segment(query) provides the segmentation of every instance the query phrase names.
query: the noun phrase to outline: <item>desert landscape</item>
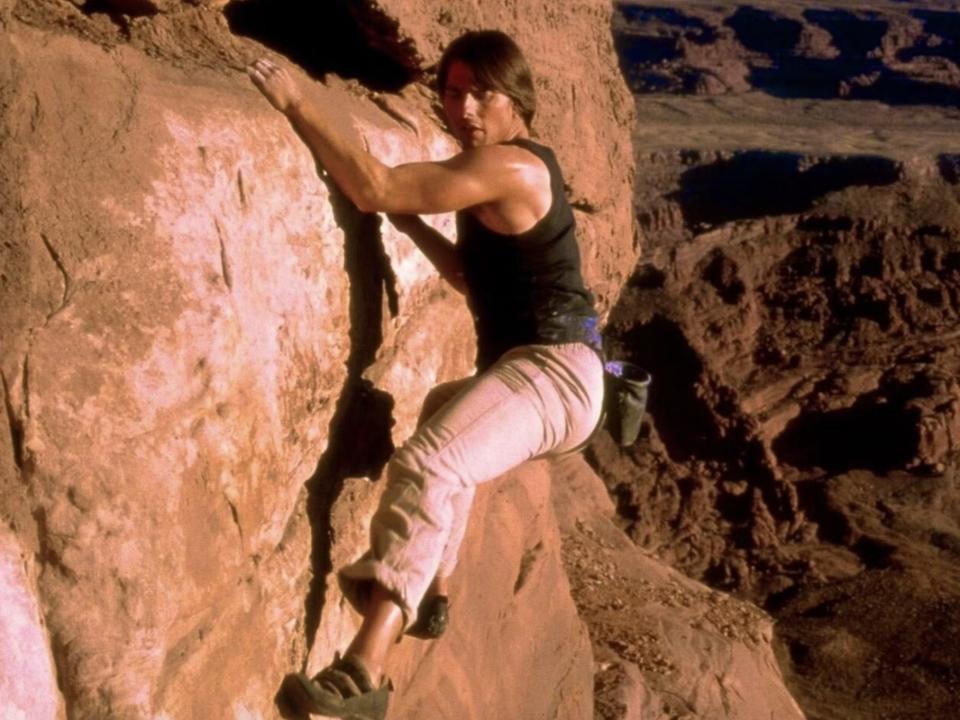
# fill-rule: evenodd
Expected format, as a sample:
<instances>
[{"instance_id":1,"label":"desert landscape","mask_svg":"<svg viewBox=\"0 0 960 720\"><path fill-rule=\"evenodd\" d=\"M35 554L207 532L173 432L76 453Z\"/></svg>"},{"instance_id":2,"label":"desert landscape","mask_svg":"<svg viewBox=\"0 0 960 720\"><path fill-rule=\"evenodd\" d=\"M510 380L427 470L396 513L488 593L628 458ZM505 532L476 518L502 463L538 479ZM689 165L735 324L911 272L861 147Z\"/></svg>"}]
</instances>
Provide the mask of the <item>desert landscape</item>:
<instances>
[{"instance_id":1,"label":"desert landscape","mask_svg":"<svg viewBox=\"0 0 960 720\"><path fill-rule=\"evenodd\" d=\"M775 617L775 648L789 688L810 719L952 718L959 679L960 509L956 452L960 443L960 210L958 199L960 13L955 2L714 3L710 2L620 3L613 28L625 74L637 99L637 208L644 254L610 316L608 335L620 352L652 371L649 435L625 452L605 438L588 455L617 501L621 523L634 540L685 573L756 603Z\"/></svg>"},{"instance_id":2,"label":"desert landscape","mask_svg":"<svg viewBox=\"0 0 960 720\"><path fill-rule=\"evenodd\" d=\"M498 27L514 35L532 62L540 104L533 130L559 154L578 224L585 274L605 319L608 353L643 365L654 376L640 440L624 450L602 431L582 455L529 462L480 489L453 585L451 629L437 642L402 641L391 658L391 720L949 720L960 687L960 55L960 2L506 1L457 4L440 0L310 3L282 0L0 0L0 599L0 719L5 720L269 720L290 716L277 694L286 672L318 670L348 641L358 624L332 573L364 551L387 457L409 435L430 386L472 372L474 349L469 313L414 246L382 216L360 212L336 189L291 128L252 87L243 69L259 56L285 63L355 139L388 164L449 157L457 148L438 116L432 77L443 46L467 28ZM436 215L429 222L450 236L453 218Z\"/></svg>"}]
</instances>

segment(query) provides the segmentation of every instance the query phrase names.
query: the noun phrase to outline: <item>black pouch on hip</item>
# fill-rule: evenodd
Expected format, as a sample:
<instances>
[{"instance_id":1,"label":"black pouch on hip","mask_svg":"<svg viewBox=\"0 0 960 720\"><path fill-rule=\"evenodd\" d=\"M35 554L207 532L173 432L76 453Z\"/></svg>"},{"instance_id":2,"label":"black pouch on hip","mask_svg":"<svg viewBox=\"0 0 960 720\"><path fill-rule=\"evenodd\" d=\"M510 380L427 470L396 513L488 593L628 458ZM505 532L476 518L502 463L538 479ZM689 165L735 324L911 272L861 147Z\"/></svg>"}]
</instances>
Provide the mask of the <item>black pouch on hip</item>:
<instances>
[{"instance_id":1,"label":"black pouch on hip","mask_svg":"<svg viewBox=\"0 0 960 720\"><path fill-rule=\"evenodd\" d=\"M604 363L606 428L621 447L628 447L634 443L638 435L645 413L651 377L646 370L630 362L617 360Z\"/></svg>"}]
</instances>

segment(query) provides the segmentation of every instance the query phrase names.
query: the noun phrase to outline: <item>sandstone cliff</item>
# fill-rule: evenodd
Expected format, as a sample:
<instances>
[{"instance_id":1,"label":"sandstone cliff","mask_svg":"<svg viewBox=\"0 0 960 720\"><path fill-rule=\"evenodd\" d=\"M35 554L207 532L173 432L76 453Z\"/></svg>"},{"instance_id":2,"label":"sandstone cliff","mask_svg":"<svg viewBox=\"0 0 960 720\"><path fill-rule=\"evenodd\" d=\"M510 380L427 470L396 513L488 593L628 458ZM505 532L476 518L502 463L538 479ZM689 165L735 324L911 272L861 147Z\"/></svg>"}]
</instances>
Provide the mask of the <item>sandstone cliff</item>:
<instances>
[{"instance_id":1,"label":"sandstone cliff","mask_svg":"<svg viewBox=\"0 0 960 720\"><path fill-rule=\"evenodd\" d=\"M325 81L338 102L342 122L387 163L442 157L455 150L434 115L422 78L443 42L466 27L494 24L514 33L541 74L542 109L536 129L561 154L583 232L587 275L604 308L612 304L637 255L630 202L632 111L613 59L606 3L582 1L558 11L549 3L496 2L452 11L440 3L358 3L305 12L297 3L26 0L0 3L0 229L0 369L4 406L0 427L0 578L5 606L0 631L0 713L6 718L274 718L274 694L285 671L321 666L357 624L330 581L330 569L362 551L383 463L411 429L420 399L432 384L472 370L469 317L413 246L379 217L359 214L325 179L291 129L251 88L241 69L269 46L303 68L304 83ZM593 655L564 570L561 534L548 493L549 469L542 464L523 468L481 494L454 596L456 618L449 637L433 645L405 642L398 650L392 718L588 718L593 704ZM762 678L725 717L752 717L749 701L771 688L787 708L777 669L768 663ZM743 639L691 625L689 631L720 647L770 653L762 633ZM687 692L702 660L696 651L679 652L666 690ZM744 667L735 664L689 704L710 711L726 706L724 685ZM343 38L366 38L370 51L342 67ZM634 681L624 691L635 707L641 668L628 658L621 665ZM314 27L324 41L307 47L303 27ZM297 31L252 38L259 26Z\"/></svg>"},{"instance_id":2,"label":"sandstone cliff","mask_svg":"<svg viewBox=\"0 0 960 720\"><path fill-rule=\"evenodd\" d=\"M955 2L708 2L619 3L614 33L637 98L637 206L646 239L643 258L610 315L609 339L653 373L648 434L626 453L602 437L589 456L618 501L622 524L637 542L689 575L752 600L777 617L777 649L792 692L810 716L827 720L952 717L960 676L960 614L958 451L960 447L960 196L957 185L960 19Z\"/></svg>"}]
</instances>

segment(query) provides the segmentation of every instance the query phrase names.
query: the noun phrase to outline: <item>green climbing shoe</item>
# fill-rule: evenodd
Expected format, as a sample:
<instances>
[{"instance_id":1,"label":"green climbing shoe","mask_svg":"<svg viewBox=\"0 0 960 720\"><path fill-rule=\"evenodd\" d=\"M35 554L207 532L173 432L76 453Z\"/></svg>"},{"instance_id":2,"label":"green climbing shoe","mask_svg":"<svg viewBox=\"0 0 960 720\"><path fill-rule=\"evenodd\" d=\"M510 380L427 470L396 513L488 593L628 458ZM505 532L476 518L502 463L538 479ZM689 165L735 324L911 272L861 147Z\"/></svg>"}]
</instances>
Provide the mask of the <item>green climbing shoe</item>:
<instances>
[{"instance_id":1,"label":"green climbing shoe","mask_svg":"<svg viewBox=\"0 0 960 720\"><path fill-rule=\"evenodd\" d=\"M337 655L332 664L311 678L302 673L288 675L284 680L283 691L287 700L297 712L351 720L384 720L390 692L392 687L388 680L375 689L366 669L354 659Z\"/></svg>"}]
</instances>

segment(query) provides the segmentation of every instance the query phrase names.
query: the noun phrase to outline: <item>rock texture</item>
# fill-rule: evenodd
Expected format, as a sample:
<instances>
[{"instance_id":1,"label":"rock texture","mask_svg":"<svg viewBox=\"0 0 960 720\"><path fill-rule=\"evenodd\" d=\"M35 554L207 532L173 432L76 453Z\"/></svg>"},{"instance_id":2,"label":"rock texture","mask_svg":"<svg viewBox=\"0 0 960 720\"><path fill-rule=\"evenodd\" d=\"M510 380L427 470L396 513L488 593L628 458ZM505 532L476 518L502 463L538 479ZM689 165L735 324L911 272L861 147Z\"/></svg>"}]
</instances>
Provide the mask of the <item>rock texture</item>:
<instances>
[{"instance_id":1,"label":"rock texture","mask_svg":"<svg viewBox=\"0 0 960 720\"><path fill-rule=\"evenodd\" d=\"M3 679L5 718L31 704L31 717L110 718L274 717L274 693L286 671L326 661L355 623L325 593L330 565L364 549L357 525L373 506L375 491L350 513L330 513L348 475L375 479L395 443L410 432L420 399L434 382L471 372L469 317L411 245L378 217L360 215L328 185L284 119L272 111L237 69L265 50L233 35L219 4L35 2L2 6L2 177L0 185L3 424L0 513L18 544L4 546L4 578L15 613L6 657L23 657ZM556 661L541 676L556 693L530 694L519 670L501 682L495 701L475 679L413 653L398 664L397 679L409 687L396 716L431 708L445 718L479 707L522 707L527 717L585 717L589 712L592 669L584 633L567 592L541 479L540 491L524 487L491 502L496 511L476 530L476 545L502 560L485 571L491 584L462 604L500 633L500 644L467 628L467 645L450 644L449 657L466 652L489 674L503 659L498 647L537 617L551 624L515 646L518 665L544 653ZM397 94L382 94L332 76L315 90L342 109L342 121L380 157L391 164L454 152L431 109L428 91L413 84ZM509 513L503 502L528 510L506 533L497 531ZM624 199L595 215L629 218ZM633 257L633 239L627 232L617 254ZM623 166L613 182L627 188L629 168ZM443 217L437 227L449 233L452 218ZM353 531L354 543L330 545ZM610 138L624 128L607 123Z\"/></svg>"},{"instance_id":2,"label":"rock texture","mask_svg":"<svg viewBox=\"0 0 960 720\"><path fill-rule=\"evenodd\" d=\"M778 653L790 688L812 719L950 717L960 670L960 657L953 651L959 593L957 455L960 434L960 344L960 198L953 169L957 146L956 8L930 3L662 3L622 3L615 26L624 64L637 92L638 217L647 239L645 254L610 316L609 340L653 373L648 431L637 447L623 452L601 437L589 454L617 500L622 526L640 544L694 577L753 601L776 616Z\"/></svg>"},{"instance_id":3,"label":"rock texture","mask_svg":"<svg viewBox=\"0 0 960 720\"><path fill-rule=\"evenodd\" d=\"M491 2L475 8L393 2L334 4L143 0L11 0L0 4L0 334L0 519L0 584L6 605L0 628L0 716L95 719L277 718L274 694L286 672L325 664L357 626L332 581L331 569L362 553L383 467L394 446L408 435L429 386L472 371L469 316L411 244L380 217L358 213L328 182L283 118L271 110L240 71L268 47L289 59L318 99L337 107L344 126L388 164L450 155L455 148L436 118L427 81L440 44L467 27L496 24L519 38L541 76L542 106L536 130L561 153L583 233L587 275L605 308L612 304L639 251L630 206L632 105L618 76L609 33L611 8L598 0L557 9L550 3ZM584 719L593 716L594 648L616 650L604 625L585 623L577 613L604 612L584 588L604 558L573 553L580 530L549 501L549 483L565 473L536 462L481 491L453 596L454 624L442 643L401 643L390 671L399 688L390 717ZM770 658L766 618L631 555L629 544L589 507L586 516L616 547L624 584L640 586L646 632L685 632L663 642L678 671L664 679L640 661L630 640L619 665L635 682L617 686L632 707L673 716L681 706L748 719L756 706L796 716ZM656 587L674 584L688 608L673 621ZM600 482L580 465L578 485L596 494ZM698 680L703 665L717 670L718 682ZM437 217L438 230L452 232L451 217ZM630 613L622 613L623 633L633 633ZM729 623L744 634L720 638ZM575 48L576 63L555 48Z\"/></svg>"},{"instance_id":4,"label":"rock texture","mask_svg":"<svg viewBox=\"0 0 960 720\"><path fill-rule=\"evenodd\" d=\"M598 720L637 720L648 718L724 718L801 720L805 717L785 687L772 647L773 620L753 605L707 587L664 565L659 559L638 550L614 523L615 507L582 457L562 459L555 467L555 501L563 533L564 559L581 616L588 620L597 664L595 715Z\"/></svg>"},{"instance_id":5,"label":"rock texture","mask_svg":"<svg viewBox=\"0 0 960 720\"><path fill-rule=\"evenodd\" d=\"M24 555L17 540L9 530L3 529L0 539L0 595L4 600L4 612L0 619L0 695L3 699L0 703L4 718L10 720L51 720L63 716L64 710L61 698L57 690L55 670L40 609L38 605L33 574L34 563Z\"/></svg>"}]
</instances>

